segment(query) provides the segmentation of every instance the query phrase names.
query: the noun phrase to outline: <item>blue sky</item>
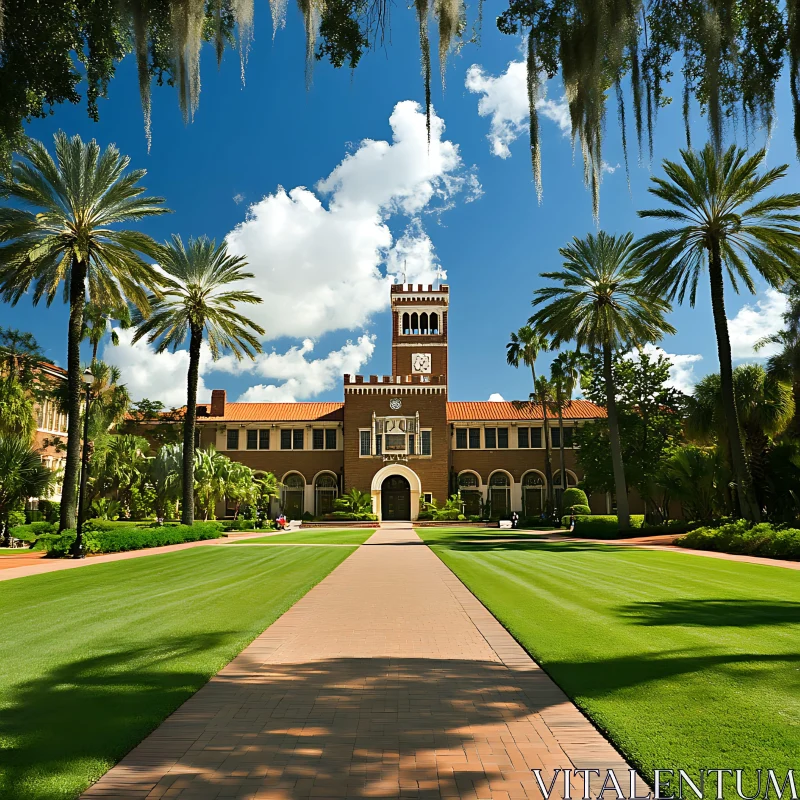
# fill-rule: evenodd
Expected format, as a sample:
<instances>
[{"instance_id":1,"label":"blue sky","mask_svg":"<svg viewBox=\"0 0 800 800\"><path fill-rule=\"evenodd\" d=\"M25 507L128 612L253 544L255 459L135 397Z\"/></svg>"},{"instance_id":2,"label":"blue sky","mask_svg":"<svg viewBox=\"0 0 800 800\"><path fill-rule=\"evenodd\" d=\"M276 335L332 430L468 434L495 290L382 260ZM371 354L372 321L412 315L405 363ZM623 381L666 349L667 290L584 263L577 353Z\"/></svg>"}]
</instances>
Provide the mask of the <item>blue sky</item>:
<instances>
[{"instance_id":1,"label":"blue sky","mask_svg":"<svg viewBox=\"0 0 800 800\"><path fill-rule=\"evenodd\" d=\"M311 89L305 90L303 28L298 14L290 10L286 27L273 39L268 9L258 6L245 87L239 82L239 54L230 50L218 72L211 47L203 49L201 101L193 122L184 127L172 88L153 86L153 147L147 152L133 63L125 61L100 107L101 123L90 122L83 106L57 108L55 116L29 124L29 134L48 142L57 128L105 143L113 142L148 174L144 182L150 192L165 196L173 214L144 222L141 227L159 240L178 232L185 238L205 234L220 240L233 231L231 246L247 256L257 277L252 288L265 299L257 318L267 330L266 356L253 365L203 363L203 389L226 388L230 399L341 399L341 371L381 374L390 370L390 325L385 274L407 261L410 274L427 279L439 263L451 287L450 342L450 399L521 398L529 393L529 373L505 365L507 335L528 319L533 290L542 284L539 272L559 267L558 247L594 229L589 192L583 186L582 162L556 118L564 111L558 82L548 87L549 118L542 117L544 198L538 206L531 176L527 134L506 121L507 141L491 140L493 115L479 115L479 100L512 119L519 104L519 69L508 65L521 59L518 40L500 35L487 14L480 47L470 44L448 62L446 91L437 80L432 90L436 114L446 127L428 151L420 137L421 113L406 101L423 101L416 25L411 9L393 8L391 47L367 54L354 73L317 62ZM608 231L641 234L653 229L652 223L636 219L636 209L651 205L646 190L651 168L632 152L631 189L626 184L614 104L610 103L604 157L608 166L601 193L601 226ZM661 342L666 352L681 356L675 378L682 387L716 368L716 350L707 291L702 289L696 309L676 308L671 318L679 333ZM145 348L124 344L104 356L120 365L133 394L179 403L184 389L185 355L156 357ZM727 295L736 355L750 357L752 341L779 324L780 301L762 290L756 297ZM16 308L1 307L2 324L32 330L52 360L65 362L66 310L61 304L35 308L23 299ZM783 82L768 162L791 164L784 191L796 190L798 173L792 138L788 87ZM678 102L658 114L653 172L662 158L676 158L684 140ZM706 141L705 120L694 109L694 142ZM471 83L473 92L464 83L472 65ZM507 158L495 155L507 144Z\"/></svg>"}]
</instances>

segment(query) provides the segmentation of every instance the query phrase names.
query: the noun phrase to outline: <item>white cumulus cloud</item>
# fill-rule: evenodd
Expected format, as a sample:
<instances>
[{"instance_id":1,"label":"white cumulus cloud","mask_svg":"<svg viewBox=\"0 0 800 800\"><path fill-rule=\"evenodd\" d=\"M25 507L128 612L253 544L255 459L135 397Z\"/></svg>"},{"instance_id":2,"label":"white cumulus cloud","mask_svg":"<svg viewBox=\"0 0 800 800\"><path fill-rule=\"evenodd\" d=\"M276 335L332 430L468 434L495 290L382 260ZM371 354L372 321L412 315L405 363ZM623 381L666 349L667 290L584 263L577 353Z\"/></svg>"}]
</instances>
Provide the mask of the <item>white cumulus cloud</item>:
<instances>
[{"instance_id":1,"label":"white cumulus cloud","mask_svg":"<svg viewBox=\"0 0 800 800\"><path fill-rule=\"evenodd\" d=\"M332 330L362 328L373 314L389 306L389 286L407 261L407 282L432 282L435 265L432 244L422 228L421 215L440 211L450 206L458 192L472 197L479 188L473 175L464 169L457 144L443 138L444 122L434 114L431 120L431 139L429 144L424 113L416 102L398 102L390 118L392 142L366 139L317 185L317 193L303 187L278 190L250 206L245 220L227 235L230 252L244 256L255 276L249 287L264 298L264 304L247 310L265 329L268 340L284 336L314 338ZM407 217L410 222L396 244L387 223L393 216Z\"/></svg>"},{"instance_id":2,"label":"white cumulus cloud","mask_svg":"<svg viewBox=\"0 0 800 800\"><path fill-rule=\"evenodd\" d=\"M504 73L498 76L487 75L480 65L473 65L467 70L465 85L469 92L481 95L478 104L478 114L483 117L491 117L488 137L493 154L505 159L511 155L509 145L529 130L529 115L527 93L527 68L524 61L511 61ZM569 135L571 128L568 105L564 97L557 101L545 96L546 84L541 82L541 97L537 100L536 107L540 115L553 121L565 135Z\"/></svg>"},{"instance_id":3,"label":"white cumulus cloud","mask_svg":"<svg viewBox=\"0 0 800 800\"><path fill-rule=\"evenodd\" d=\"M120 367L123 381L135 402L143 398L160 401L169 407L185 406L187 394L187 377L189 362L188 350L158 353L144 339L132 345L133 330L116 329L119 339L118 347L107 342L101 356L105 362ZM213 362L208 347L204 342L201 349L200 376L198 383L198 402L210 401L210 391L204 383L203 376Z\"/></svg>"},{"instance_id":4,"label":"white cumulus cloud","mask_svg":"<svg viewBox=\"0 0 800 800\"><path fill-rule=\"evenodd\" d=\"M695 365L704 359L701 354L678 354L670 353L652 343L644 346L643 351L652 358L665 357L671 362L668 385L686 394L691 394L698 379L694 371ZM627 356L638 361L638 351L633 351Z\"/></svg>"},{"instance_id":5,"label":"white cumulus cloud","mask_svg":"<svg viewBox=\"0 0 800 800\"><path fill-rule=\"evenodd\" d=\"M499 393L491 393L488 399L489 402L504 402L505 400L503 396Z\"/></svg>"},{"instance_id":6,"label":"white cumulus cloud","mask_svg":"<svg viewBox=\"0 0 800 800\"><path fill-rule=\"evenodd\" d=\"M307 339L299 346L292 347L285 353L271 352L258 355L255 362L240 362L229 355L214 364L214 369L235 374L250 373L278 382L257 384L250 387L237 399L242 402L292 402L309 399L325 391L333 389L344 374L357 374L370 359L374 351L376 337L366 334L358 338L356 342L348 341L343 347L317 359L308 359L315 346L313 340Z\"/></svg>"},{"instance_id":7,"label":"white cumulus cloud","mask_svg":"<svg viewBox=\"0 0 800 800\"><path fill-rule=\"evenodd\" d=\"M767 288L760 299L753 305L744 305L728 323L733 359L763 359L775 354L779 349L779 345L771 344L757 351L753 348L759 340L782 329L783 325L783 315L787 309L787 297L773 288Z\"/></svg>"}]
</instances>

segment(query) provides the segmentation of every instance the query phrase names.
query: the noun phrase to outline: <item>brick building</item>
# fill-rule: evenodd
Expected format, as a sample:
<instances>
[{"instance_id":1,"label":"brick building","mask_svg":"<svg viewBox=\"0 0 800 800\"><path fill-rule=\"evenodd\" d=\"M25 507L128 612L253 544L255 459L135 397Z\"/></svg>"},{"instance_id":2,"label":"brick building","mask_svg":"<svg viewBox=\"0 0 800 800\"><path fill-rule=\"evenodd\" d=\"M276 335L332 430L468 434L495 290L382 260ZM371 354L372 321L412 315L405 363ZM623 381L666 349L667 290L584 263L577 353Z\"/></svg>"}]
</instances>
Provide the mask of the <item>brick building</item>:
<instances>
[{"instance_id":1,"label":"brick building","mask_svg":"<svg viewBox=\"0 0 800 800\"><path fill-rule=\"evenodd\" d=\"M527 402L447 402L449 286L395 285L391 287L392 337L392 375L344 375L344 402L268 403L227 402L225 390L213 390L211 404L198 406L199 445L203 448L213 443L218 450L258 471L272 471L283 484L280 506L290 518L328 513L337 495L354 488L371 493L374 511L381 519L416 519L421 498L443 501L460 489L467 514L479 513L483 503L490 503L493 516L518 511L523 518L540 515L546 497L545 456L541 407ZM581 478L573 446L575 428L605 415L605 410L585 400L574 400L564 411L567 485L574 486ZM561 487L558 425L550 423L554 487ZM605 497L596 499L598 513L607 510Z\"/></svg>"}]
</instances>

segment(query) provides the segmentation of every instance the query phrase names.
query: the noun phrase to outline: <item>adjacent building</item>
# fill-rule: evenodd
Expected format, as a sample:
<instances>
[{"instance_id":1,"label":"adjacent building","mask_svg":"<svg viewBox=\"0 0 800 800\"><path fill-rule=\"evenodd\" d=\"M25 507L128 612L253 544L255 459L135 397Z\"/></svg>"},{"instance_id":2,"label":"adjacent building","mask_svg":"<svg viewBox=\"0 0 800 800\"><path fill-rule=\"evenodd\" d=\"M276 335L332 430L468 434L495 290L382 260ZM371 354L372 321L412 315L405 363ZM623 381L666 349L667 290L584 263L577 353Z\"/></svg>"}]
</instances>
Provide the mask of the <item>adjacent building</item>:
<instances>
[{"instance_id":1,"label":"adjacent building","mask_svg":"<svg viewBox=\"0 0 800 800\"><path fill-rule=\"evenodd\" d=\"M494 516L519 512L523 518L539 516L547 494L543 416L541 407L529 402L448 402L448 343L449 286L392 285L391 290L392 340L391 375L344 375L344 402L270 403L228 402L224 389L213 390L210 404L198 406L198 441L201 448L213 444L220 451L258 471L274 472L283 485L280 507L289 518L329 513L338 494L354 488L371 493L374 513L385 520L413 520L418 516L421 499L443 501L459 490L468 515L480 513L488 503ZM585 400L574 400L563 410L566 486L575 486L581 477L574 446L576 428L605 416L605 410ZM560 488L560 428L551 420L549 433L553 450L553 485ZM598 513L606 512L606 497L592 499Z\"/></svg>"}]
</instances>

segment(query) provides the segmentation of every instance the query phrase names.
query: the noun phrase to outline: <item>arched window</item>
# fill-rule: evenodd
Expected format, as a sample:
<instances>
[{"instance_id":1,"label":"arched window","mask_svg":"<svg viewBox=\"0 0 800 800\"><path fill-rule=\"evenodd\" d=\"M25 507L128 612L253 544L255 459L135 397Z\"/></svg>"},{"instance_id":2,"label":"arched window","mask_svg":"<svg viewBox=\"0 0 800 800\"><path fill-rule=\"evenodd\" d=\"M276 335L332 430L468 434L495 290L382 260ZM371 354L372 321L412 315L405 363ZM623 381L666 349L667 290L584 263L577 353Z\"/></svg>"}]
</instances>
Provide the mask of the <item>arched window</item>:
<instances>
[{"instance_id":1,"label":"arched window","mask_svg":"<svg viewBox=\"0 0 800 800\"><path fill-rule=\"evenodd\" d=\"M419 334L419 321L418 314L415 312L411 314L411 333L415 334Z\"/></svg>"},{"instance_id":2,"label":"arched window","mask_svg":"<svg viewBox=\"0 0 800 800\"><path fill-rule=\"evenodd\" d=\"M429 321L430 334L439 334L438 314L434 312L430 314Z\"/></svg>"},{"instance_id":3,"label":"arched window","mask_svg":"<svg viewBox=\"0 0 800 800\"><path fill-rule=\"evenodd\" d=\"M544 503L545 481L542 475L534 470L525 474L523 478L522 485L523 518L531 518L540 516L544 508Z\"/></svg>"},{"instance_id":4,"label":"arched window","mask_svg":"<svg viewBox=\"0 0 800 800\"><path fill-rule=\"evenodd\" d=\"M423 312L420 317L420 334L428 334L428 313Z\"/></svg>"},{"instance_id":5,"label":"arched window","mask_svg":"<svg viewBox=\"0 0 800 800\"><path fill-rule=\"evenodd\" d=\"M481 494L479 488L480 483L477 474L470 472L463 472L458 477L459 492L464 506L464 514L468 516L481 515Z\"/></svg>"},{"instance_id":6,"label":"arched window","mask_svg":"<svg viewBox=\"0 0 800 800\"><path fill-rule=\"evenodd\" d=\"M410 334L410 319L409 315L406 311L402 316L402 332L407 335Z\"/></svg>"},{"instance_id":7,"label":"arched window","mask_svg":"<svg viewBox=\"0 0 800 800\"><path fill-rule=\"evenodd\" d=\"M508 475L503 472L496 472L490 477L489 484L489 499L491 506L491 514L493 518L503 518L509 516L511 512L510 493L510 481Z\"/></svg>"},{"instance_id":8,"label":"arched window","mask_svg":"<svg viewBox=\"0 0 800 800\"><path fill-rule=\"evenodd\" d=\"M562 485L561 470L557 470L553 476L553 488L555 504L557 509L561 510L562 504L562 498L564 489L577 486L578 481L576 475L569 470L566 470L566 485Z\"/></svg>"},{"instance_id":9,"label":"arched window","mask_svg":"<svg viewBox=\"0 0 800 800\"><path fill-rule=\"evenodd\" d=\"M336 478L327 472L318 476L315 482L315 516L321 516L331 513L334 509L334 502L338 495L338 486Z\"/></svg>"},{"instance_id":10,"label":"arched window","mask_svg":"<svg viewBox=\"0 0 800 800\"><path fill-rule=\"evenodd\" d=\"M302 475L295 473L291 473L285 477L283 481L282 500L283 512L288 520L301 519L304 512L305 481Z\"/></svg>"},{"instance_id":11,"label":"arched window","mask_svg":"<svg viewBox=\"0 0 800 800\"><path fill-rule=\"evenodd\" d=\"M458 476L458 484L460 489L471 488L477 488L479 485L478 475L470 472L464 472Z\"/></svg>"}]
</instances>

